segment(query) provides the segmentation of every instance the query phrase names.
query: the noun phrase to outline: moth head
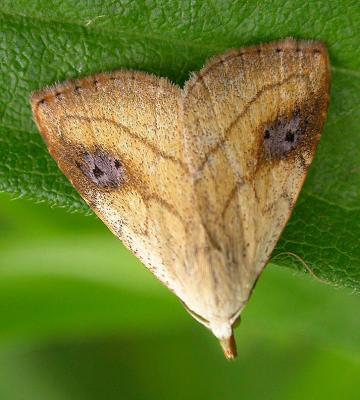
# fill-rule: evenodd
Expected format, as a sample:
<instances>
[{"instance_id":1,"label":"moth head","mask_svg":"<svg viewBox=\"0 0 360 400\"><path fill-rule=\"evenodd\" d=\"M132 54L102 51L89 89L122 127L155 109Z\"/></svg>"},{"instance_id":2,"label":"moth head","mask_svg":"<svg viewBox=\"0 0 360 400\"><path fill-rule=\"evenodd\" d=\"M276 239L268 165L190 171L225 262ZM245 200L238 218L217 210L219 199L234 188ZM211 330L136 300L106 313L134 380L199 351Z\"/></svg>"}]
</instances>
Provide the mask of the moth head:
<instances>
[{"instance_id":1,"label":"moth head","mask_svg":"<svg viewBox=\"0 0 360 400\"><path fill-rule=\"evenodd\" d=\"M230 318L225 320L223 319L213 319L210 321L204 318L190 309L184 302L182 302L185 308L193 318L209 329L219 340L220 344L227 359L234 359L237 354L236 344L235 339L233 333L233 329L238 326L241 320L240 315L242 308L235 314Z\"/></svg>"}]
</instances>

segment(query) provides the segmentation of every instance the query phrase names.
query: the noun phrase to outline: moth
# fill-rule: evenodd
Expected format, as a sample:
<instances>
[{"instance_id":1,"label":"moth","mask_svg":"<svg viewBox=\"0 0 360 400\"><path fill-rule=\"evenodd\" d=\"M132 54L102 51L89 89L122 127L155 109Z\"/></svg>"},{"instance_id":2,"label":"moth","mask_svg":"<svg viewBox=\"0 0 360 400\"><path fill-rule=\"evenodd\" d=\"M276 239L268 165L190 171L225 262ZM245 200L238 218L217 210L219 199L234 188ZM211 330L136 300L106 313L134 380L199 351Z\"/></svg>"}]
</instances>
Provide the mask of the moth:
<instances>
[{"instance_id":1,"label":"moth","mask_svg":"<svg viewBox=\"0 0 360 400\"><path fill-rule=\"evenodd\" d=\"M52 156L60 168L91 208L117 237L179 298L192 316L212 331L219 340L227 358L235 358L236 350L233 329L290 216L312 161L327 114L330 85L329 59L325 45L315 41L300 41L289 38L276 42L243 48L216 56L186 82L183 89L166 79L142 72L124 70L100 74L47 88L32 95L31 102L34 118Z\"/></svg>"}]
</instances>

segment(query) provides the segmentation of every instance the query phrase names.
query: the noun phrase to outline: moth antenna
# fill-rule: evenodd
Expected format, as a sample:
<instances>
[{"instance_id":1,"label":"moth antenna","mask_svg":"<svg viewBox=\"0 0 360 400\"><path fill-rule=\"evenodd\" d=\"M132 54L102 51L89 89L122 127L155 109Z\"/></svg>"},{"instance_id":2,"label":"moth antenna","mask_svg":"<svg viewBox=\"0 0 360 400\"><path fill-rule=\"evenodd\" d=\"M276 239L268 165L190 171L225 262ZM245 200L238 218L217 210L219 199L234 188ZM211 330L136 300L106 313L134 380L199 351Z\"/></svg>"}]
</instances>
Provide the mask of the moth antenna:
<instances>
[{"instance_id":1,"label":"moth antenna","mask_svg":"<svg viewBox=\"0 0 360 400\"><path fill-rule=\"evenodd\" d=\"M297 260L302 264L305 269L314 279L323 284L330 285L332 286L333 284L332 283L321 278L315 274L315 273L303 259L298 255L294 253L290 252L283 252L278 254L274 257L271 259L273 260L280 256L285 255L291 256Z\"/></svg>"}]
</instances>

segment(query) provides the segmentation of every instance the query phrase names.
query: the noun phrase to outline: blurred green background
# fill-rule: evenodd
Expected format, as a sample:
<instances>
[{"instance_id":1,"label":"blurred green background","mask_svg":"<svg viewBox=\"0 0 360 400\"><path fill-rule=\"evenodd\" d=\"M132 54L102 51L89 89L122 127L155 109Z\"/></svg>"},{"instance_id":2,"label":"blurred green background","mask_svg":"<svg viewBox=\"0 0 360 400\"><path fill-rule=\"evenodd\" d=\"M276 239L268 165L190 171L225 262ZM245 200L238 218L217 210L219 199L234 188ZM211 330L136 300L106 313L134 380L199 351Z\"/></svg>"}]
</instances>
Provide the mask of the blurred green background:
<instances>
[{"instance_id":1,"label":"blurred green background","mask_svg":"<svg viewBox=\"0 0 360 400\"><path fill-rule=\"evenodd\" d=\"M226 361L215 338L187 314L178 300L149 273L93 215L88 217L24 200L12 200L9 194L0 194L0 400L185 399L228 400L237 399L286 400L309 399L360 399L360 296L348 290L321 284L307 274L295 273L300 263L290 258L276 261L294 269L267 266L243 315L243 320L236 333L239 355L235 362ZM145 70L182 83L210 57L229 49L291 36L325 41L329 47L332 71L332 97L328 123L314 164L293 216L276 251L291 251L304 258L318 276L359 290L360 172L360 2L356 0L228 0L224 1L198 0L120 0L0 0L0 190L74 210L87 208L50 158L33 122L28 99L32 91L72 78L121 68Z\"/></svg>"},{"instance_id":2,"label":"blurred green background","mask_svg":"<svg viewBox=\"0 0 360 400\"><path fill-rule=\"evenodd\" d=\"M188 315L176 298L151 275L93 215L87 217L23 200L12 200L8 194L0 194L0 400L115 399L305 399L359 399L360 347L360 297L347 290L321 284L309 276L270 265L266 269L243 316L243 320L236 332L239 355L235 362L225 361L218 344L211 334Z\"/></svg>"}]
</instances>

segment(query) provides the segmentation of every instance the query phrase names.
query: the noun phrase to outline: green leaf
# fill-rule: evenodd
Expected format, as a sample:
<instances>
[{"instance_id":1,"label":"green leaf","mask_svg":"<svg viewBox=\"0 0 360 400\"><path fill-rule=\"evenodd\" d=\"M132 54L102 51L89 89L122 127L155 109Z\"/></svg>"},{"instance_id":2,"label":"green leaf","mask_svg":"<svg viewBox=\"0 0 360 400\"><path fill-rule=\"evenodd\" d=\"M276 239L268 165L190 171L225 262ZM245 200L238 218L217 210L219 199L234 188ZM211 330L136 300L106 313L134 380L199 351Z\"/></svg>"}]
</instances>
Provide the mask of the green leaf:
<instances>
[{"instance_id":1,"label":"green leaf","mask_svg":"<svg viewBox=\"0 0 360 400\"><path fill-rule=\"evenodd\" d=\"M98 72L124 68L142 70L165 76L182 85L191 71L199 69L208 58L227 49L291 36L322 40L329 45L332 67L332 97L329 117L317 156L292 218L277 247L274 263L295 268L304 268L298 257L306 263L308 269L322 279L356 289L360 287L360 133L360 48L357 43L360 36L360 4L357 0L329 1L278 0L252 1L163 1L105 1L65 0L60 2L45 0L2 0L0 14L1 37L0 42L0 190L69 209L86 211L87 207L60 172L46 150L32 120L28 99L32 91L57 82Z\"/></svg>"}]
</instances>

